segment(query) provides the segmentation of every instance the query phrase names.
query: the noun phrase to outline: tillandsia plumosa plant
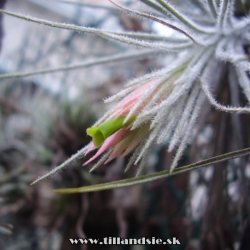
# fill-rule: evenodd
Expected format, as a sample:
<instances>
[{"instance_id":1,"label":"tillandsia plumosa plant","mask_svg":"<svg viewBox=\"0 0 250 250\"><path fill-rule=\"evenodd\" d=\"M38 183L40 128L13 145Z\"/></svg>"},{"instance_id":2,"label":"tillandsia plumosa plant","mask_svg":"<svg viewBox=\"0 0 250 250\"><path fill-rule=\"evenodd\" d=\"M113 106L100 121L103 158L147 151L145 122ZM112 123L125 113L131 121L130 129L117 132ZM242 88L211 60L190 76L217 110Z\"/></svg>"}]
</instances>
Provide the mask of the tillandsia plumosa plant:
<instances>
[{"instance_id":1,"label":"tillandsia plumosa plant","mask_svg":"<svg viewBox=\"0 0 250 250\"><path fill-rule=\"evenodd\" d=\"M126 84L124 89L115 95L106 99L105 103L117 101L114 108L110 110L91 127L87 129L87 134L93 138L93 142L82 149L66 161L47 174L37 179L34 183L52 175L93 150L97 150L96 154L83 164L85 165L102 156L92 170L104 163L108 162L119 156L123 157L134 151L125 170L134 165L139 164L137 174L140 175L149 153L154 144L168 143L168 151L177 150L169 170L163 172L135 178L97 187L96 189L105 189L144 182L161 178L188 170L198 166L208 165L212 163L249 154L249 149L233 152L226 155L181 168L176 168L179 161L192 137L196 122L206 100L213 106L221 112L242 113L250 114L250 106L243 107L231 105L227 106L220 103L215 99L212 91L225 82L220 81L227 67L229 71L229 86L239 85L249 104L250 100L250 81L249 77L250 67L249 57L250 37L250 22L249 5L247 1L237 0L208 0L204 1L196 0L190 0L185 3L189 8L183 8L183 3L176 2L176 6L165 0L139 0L153 11L151 12L143 12L125 7L110 0L115 5L123 11L136 17L144 18L160 24L173 30L173 34L165 35L137 32L120 32L52 22L2 10L0 12L16 17L48 26L82 32L92 33L122 43L144 48L145 49L138 52L131 52L97 61L106 62L136 57L158 52L170 52L175 56L161 69L132 80ZM95 190L90 188L63 190L61 192L78 192ZM30 74L45 73L40 70ZM17 74L11 76L21 76L25 74Z\"/></svg>"}]
</instances>

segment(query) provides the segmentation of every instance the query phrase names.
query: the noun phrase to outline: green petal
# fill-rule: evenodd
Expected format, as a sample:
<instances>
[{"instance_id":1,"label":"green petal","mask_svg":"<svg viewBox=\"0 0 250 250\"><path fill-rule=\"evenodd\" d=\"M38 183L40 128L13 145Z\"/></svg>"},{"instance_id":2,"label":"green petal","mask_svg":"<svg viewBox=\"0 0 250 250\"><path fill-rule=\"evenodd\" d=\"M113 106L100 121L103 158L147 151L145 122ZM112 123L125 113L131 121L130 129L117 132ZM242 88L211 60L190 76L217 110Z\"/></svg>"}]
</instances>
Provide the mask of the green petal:
<instances>
[{"instance_id":1,"label":"green petal","mask_svg":"<svg viewBox=\"0 0 250 250\"><path fill-rule=\"evenodd\" d=\"M99 127L100 130L102 134L105 139L107 138L114 133L126 125L127 124L123 124L124 120L125 120L125 116L122 116L115 119L111 119L106 122L102 123Z\"/></svg>"},{"instance_id":2,"label":"green petal","mask_svg":"<svg viewBox=\"0 0 250 250\"><path fill-rule=\"evenodd\" d=\"M129 124L132 120L124 124L123 123L126 117L124 116L119 117L114 119L111 119L101 124L97 127L88 128L87 130L87 134L93 138L93 142L95 146L96 147L100 147L103 143L109 136L113 134L120 129Z\"/></svg>"},{"instance_id":3,"label":"green petal","mask_svg":"<svg viewBox=\"0 0 250 250\"><path fill-rule=\"evenodd\" d=\"M97 147L100 147L104 141L105 140L99 128L97 127L91 127L93 128L88 128L86 131L88 135L92 137L94 145Z\"/></svg>"}]
</instances>

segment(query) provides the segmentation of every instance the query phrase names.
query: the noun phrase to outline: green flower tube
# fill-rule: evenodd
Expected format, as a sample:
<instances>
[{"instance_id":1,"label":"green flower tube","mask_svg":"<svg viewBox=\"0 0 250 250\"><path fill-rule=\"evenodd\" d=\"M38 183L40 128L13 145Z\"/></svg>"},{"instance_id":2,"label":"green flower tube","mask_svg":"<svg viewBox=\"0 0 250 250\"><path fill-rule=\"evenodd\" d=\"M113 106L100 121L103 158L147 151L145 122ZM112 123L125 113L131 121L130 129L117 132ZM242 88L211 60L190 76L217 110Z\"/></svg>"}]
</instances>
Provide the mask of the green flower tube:
<instances>
[{"instance_id":1,"label":"green flower tube","mask_svg":"<svg viewBox=\"0 0 250 250\"><path fill-rule=\"evenodd\" d=\"M115 132L131 123L134 119L133 118L124 124L124 119L125 121L126 116L122 116L114 119L111 119L103 123L96 127L92 127L87 129L86 131L88 135L92 137L95 147L100 147L107 138L111 135L115 133Z\"/></svg>"}]
</instances>

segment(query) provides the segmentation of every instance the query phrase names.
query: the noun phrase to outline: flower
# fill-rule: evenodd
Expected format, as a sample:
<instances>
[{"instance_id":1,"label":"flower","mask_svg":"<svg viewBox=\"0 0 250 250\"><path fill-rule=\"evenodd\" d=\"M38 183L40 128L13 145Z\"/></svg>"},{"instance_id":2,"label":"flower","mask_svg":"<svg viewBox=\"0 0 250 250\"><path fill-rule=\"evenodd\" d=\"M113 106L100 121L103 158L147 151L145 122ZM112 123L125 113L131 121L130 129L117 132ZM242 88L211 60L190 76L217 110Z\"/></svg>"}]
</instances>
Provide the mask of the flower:
<instances>
[{"instance_id":1,"label":"flower","mask_svg":"<svg viewBox=\"0 0 250 250\"><path fill-rule=\"evenodd\" d=\"M92 137L93 141L89 146L85 154L85 155L94 149L99 148L95 155L88 160L84 165L88 164L94 160L106 151L110 150L110 152L102 159L102 163L105 159L105 164L109 162L115 158L120 154L122 158L127 155L135 148L141 143L143 138L148 135L150 126L150 122L149 120L139 127L133 128L133 124L138 114L142 110L145 105L141 104L133 115L127 116L130 114L131 108L138 104L145 92L147 88L150 88L150 86L154 86L154 80L146 83L140 88L133 91L116 106L116 108L107 114L107 117L104 122L87 129L87 134ZM153 91L151 96L153 96L154 91ZM95 166L93 169L97 168Z\"/></svg>"}]
</instances>

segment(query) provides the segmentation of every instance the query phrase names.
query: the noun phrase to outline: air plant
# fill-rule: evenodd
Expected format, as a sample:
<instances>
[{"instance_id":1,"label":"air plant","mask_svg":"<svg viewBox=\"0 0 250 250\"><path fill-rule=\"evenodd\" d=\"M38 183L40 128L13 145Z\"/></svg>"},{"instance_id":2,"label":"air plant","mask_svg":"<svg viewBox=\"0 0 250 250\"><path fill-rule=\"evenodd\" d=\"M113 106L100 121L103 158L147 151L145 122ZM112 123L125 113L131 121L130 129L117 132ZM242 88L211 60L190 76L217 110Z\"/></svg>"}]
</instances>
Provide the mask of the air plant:
<instances>
[{"instance_id":1,"label":"air plant","mask_svg":"<svg viewBox=\"0 0 250 250\"><path fill-rule=\"evenodd\" d=\"M119 102L101 118L91 128L87 129L87 134L93 137L93 142L82 149L66 161L47 174L37 179L34 183L52 175L79 158L93 150L99 148L95 155L87 163L94 161L99 156L104 155L92 169L119 156L124 156L134 150L126 169L133 164L139 164L137 175L140 174L145 163L148 155L154 144L168 143L168 151L176 149L176 154L166 175L181 172L177 166L179 161L183 154L185 149L192 139L195 125L206 99L213 106L221 112L242 113L250 113L250 106L243 107L227 106L220 103L214 98L212 90L223 84L219 80L223 74L225 67L230 69L230 80L231 84L239 85L248 102L250 101L250 83L249 76L250 68L249 57L250 35L250 16L246 9L244 17L237 16L238 5L247 8L247 4L239 0L209 0L205 1L189 0L185 9L174 5L164 0L139 0L152 9L153 13L143 12L122 6L109 0L123 11L136 17L143 18L153 21L173 30L173 34L165 35L137 32L121 32L91 28L61 23L56 23L1 10L0 12L30 21L49 26L76 31L92 33L122 43L144 48L146 49L136 53L133 57L159 52L169 52L173 54L173 58L161 69L132 80L126 84L123 90L105 100L106 103L117 101ZM248 150L225 156L224 160L249 153ZM127 59L123 54L118 60ZM152 176L144 180L148 181L152 180ZM127 54L132 58L131 52ZM137 179L139 184L142 179ZM217 161L222 159L213 159Z\"/></svg>"}]
</instances>

